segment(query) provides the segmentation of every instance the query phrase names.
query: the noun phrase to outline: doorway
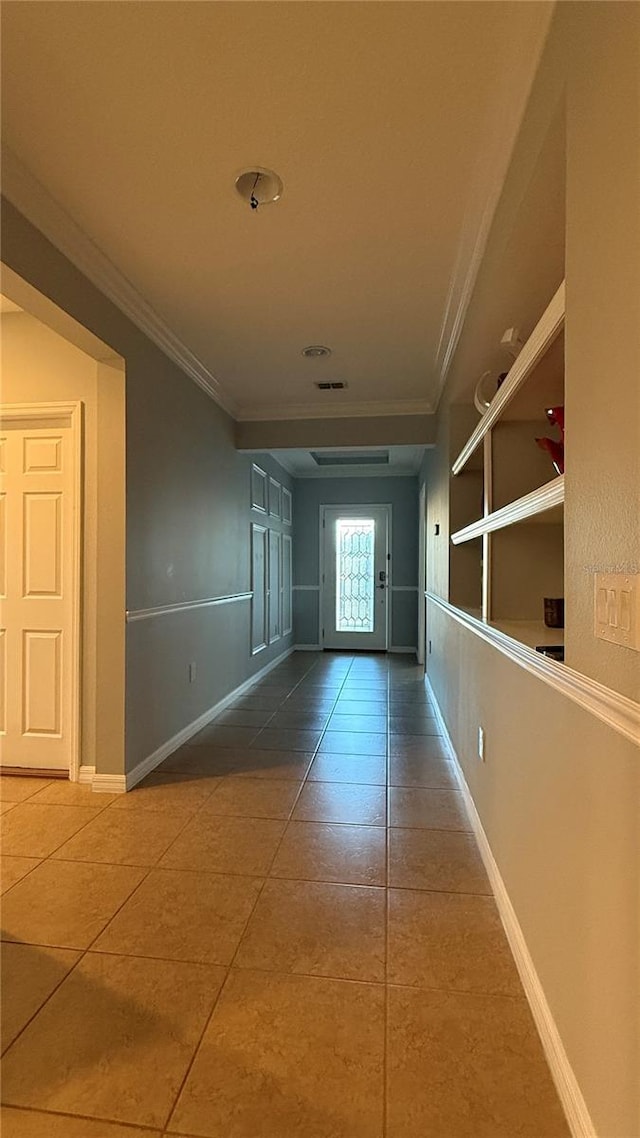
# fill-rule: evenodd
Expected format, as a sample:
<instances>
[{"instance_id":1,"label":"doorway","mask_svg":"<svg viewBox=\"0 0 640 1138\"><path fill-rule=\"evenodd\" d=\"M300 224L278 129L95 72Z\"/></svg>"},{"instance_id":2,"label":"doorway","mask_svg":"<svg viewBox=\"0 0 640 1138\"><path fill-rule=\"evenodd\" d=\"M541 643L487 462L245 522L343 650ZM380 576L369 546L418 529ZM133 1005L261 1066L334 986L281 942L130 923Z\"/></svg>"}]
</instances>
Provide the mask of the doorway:
<instances>
[{"instance_id":1,"label":"doorway","mask_svg":"<svg viewBox=\"0 0 640 1138\"><path fill-rule=\"evenodd\" d=\"M7 580L1 605L3 618L4 680L0 674L0 745L3 771L28 772L39 770L87 783L124 776L125 622L125 360L4 264L0 300L3 348L1 431L4 443L5 536L0 544Z\"/></svg>"},{"instance_id":2,"label":"doorway","mask_svg":"<svg viewBox=\"0 0 640 1138\"><path fill-rule=\"evenodd\" d=\"M3 738L3 766L63 772L77 778L78 757L80 561L79 505L81 489L81 404L50 403L0 407L0 427L2 534L0 546L3 609L2 648L3 702L0 728Z\"/></svg>"},{"instance_id":3,"label":"doorway","mask_svg":"<svg viewBox=\"0 0 640 1138\"><path fill-rule=\"evenodd\" d=\"M420 488L419 497L419 514L418 518L419 530L418 596L418 624L417 655L418 663L426 667L426 645L427 637L426 633L427 613L426 597L427 581L427 544L426 540L427 520L426 486L423 482Z\"/></svg>"},{"instance_id":4,"label":"doorway","mask_svg":"<svg viewBox=\"0 0 640 1138\"><path fill-rule=\"evenodd\" d=\"M386 651L389 641L389 623L390 507L386 505L364 506L343 506L321 506L321 564L320 569L321 591L320 615L321 619L320 642L324 648L357 651Z\"/></svg>"}]
</instances>

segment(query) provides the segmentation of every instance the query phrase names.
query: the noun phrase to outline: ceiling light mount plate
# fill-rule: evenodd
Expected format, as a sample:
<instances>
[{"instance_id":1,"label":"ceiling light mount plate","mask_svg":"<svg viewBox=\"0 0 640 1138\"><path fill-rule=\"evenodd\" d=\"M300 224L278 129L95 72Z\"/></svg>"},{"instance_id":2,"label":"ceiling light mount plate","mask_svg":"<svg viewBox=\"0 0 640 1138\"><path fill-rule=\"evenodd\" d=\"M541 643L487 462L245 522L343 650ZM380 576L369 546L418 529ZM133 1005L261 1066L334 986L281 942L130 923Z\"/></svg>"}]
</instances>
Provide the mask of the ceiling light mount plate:
<instances>
[{"instance_id":1,"label":"ceiling light mount plate","mask_svg":"<svg viewBox=\"0 0 640 1138\"><path fill-rule=\"evenodd\" d=\"M279 175L273 171L259 166L253 166L238 173L235 179L235 188L240 197L255 211L261 206L276 203L283 194L283 182Z\"/></svg>"},{"instance_id":2,"label":"ceiling light mount plate","mask_svg":"<svg viewBox=\"0 0 640 1138\"><path fill-rule=\"evenodd\" d=\"M303 348L301 353L304 358L311 359L326 358L331 356L331 349L323 345L309 345Z\"/></svg>"}]
</instances>

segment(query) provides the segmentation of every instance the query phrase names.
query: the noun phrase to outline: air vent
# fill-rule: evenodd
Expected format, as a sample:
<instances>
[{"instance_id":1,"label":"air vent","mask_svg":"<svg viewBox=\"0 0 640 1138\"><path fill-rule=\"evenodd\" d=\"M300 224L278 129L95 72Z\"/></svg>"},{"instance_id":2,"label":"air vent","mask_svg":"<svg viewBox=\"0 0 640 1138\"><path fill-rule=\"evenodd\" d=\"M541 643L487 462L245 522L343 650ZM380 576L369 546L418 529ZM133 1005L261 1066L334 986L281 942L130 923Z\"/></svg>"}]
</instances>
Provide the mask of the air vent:
<instances>
[{"instance_id":1,"label":"air vent","mask_svg":"<svg viewBox=\"0 0 640 1138\"><path fill-rule=\"evenodd\" d=\"M389 455L387 451L377 451L375 452L350 452L346 453L330 452L310 452L313 459L318 466L356 466L389 465Z\"/></svg>"},{"instance_id":2,"label":"air vent","mask_svg":"<svg viewBox=\"0 0 640 1138\"><path fill-rule=\"evenodd\" d=\"M320 382L316 382L315 387L320 390L326 391L327 390L342 390L347 388L347 383L342 381L324 381Z\"/></svg>"}]
</instances>

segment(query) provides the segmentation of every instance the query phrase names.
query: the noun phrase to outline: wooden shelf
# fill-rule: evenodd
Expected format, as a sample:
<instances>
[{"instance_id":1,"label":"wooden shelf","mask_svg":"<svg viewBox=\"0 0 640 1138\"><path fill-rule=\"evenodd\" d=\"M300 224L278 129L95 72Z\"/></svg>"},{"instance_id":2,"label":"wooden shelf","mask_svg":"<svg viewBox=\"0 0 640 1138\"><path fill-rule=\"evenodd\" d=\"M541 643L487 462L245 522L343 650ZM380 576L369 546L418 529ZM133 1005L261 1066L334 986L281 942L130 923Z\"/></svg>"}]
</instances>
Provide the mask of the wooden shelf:
<instances>
[{"instance_id":1,"label":"wooden shelf","mask_svg":"<svg viewBox=\"0 0 640 1138\"><path fill-rule=\"evenodd\" d=\"M564 500L564 475L560 475L548 483L536 490L467 526L451 535L451 542L456 545L469 541L502 528L527 521L537 521L549 523L559 523L562 519L562 507Z\"/></svg>"},{"instance_id":2,"label":"wooden shelf","mask_svg":"<svg viewBox=\"0 0 640 1138\"><path fill-rule=\"evenodd\" d=\"M452 466L452 472L455 476L460 473L487 433L498 419L502 416L505 409L563 328L565 309L565 286L563 282L559 288L528 339L486 411Z\"/></svg>"}]
</instances>

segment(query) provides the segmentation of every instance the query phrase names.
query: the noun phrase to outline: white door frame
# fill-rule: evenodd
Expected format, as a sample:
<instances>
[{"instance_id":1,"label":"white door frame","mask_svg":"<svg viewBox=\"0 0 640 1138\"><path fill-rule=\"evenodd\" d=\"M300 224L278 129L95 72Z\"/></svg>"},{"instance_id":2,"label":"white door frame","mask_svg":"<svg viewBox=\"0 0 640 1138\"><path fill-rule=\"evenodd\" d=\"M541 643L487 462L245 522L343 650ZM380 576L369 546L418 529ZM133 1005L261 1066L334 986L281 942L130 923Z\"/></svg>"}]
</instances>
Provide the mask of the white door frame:
<instances>
[{"instance_id":1,"label":"white door frame","mask_svg":"<svg viewBox=\"0 0 640 1138\"><path fill-rule=\"evenodd\" d=\"M386 511L387 519L387 544L389 556L392 549L392 519L393 513L391 503L338 503L331 502L320 504L319 513L319 600L318 623L318 645L324 650L323 624L324 604L325 551L324 546L325 514L327 510L360 511L370 509L380 509ZM385 647L383 651L389 652L390 648L391 632L391 618L392 578L393 559L390 555L387 560L386 582L387 590L385 635Z\"/></svg>"},{"instance_id":2,"label":"white door frame","mask_svg":"<svg viewBox=\"0 0 640 1138\"><path fill-rule=\"evenodd\" d=\"M419 535L418 596L417 660L419 664L424 665L426 657L426 529L426 484L423 483L420 488L419 497L419 515L418 519Z\"/></svg>"},{"instance_id":3,"label":"white door frame","mask_svg":"<svg viewBox=\"0 0 640 1138\"><path fill-rule=\"evenodd\" d=\"M69 775L70 781L77 781L80 764L79 746L80 742L80 631L82 548L82 439L83 420L81 400L58 402L40 402L25 404L0 404L0 424L4 427L8 425L37 420L41 426L52 426L64 422L70 431L70 443L69 450L72 466L71 479L74 497L71 521L72 545L72 594L71 643L68 656L70 669L71 695L71 721L69 725L70 752Z\"/></svg>"}]
</instances>

